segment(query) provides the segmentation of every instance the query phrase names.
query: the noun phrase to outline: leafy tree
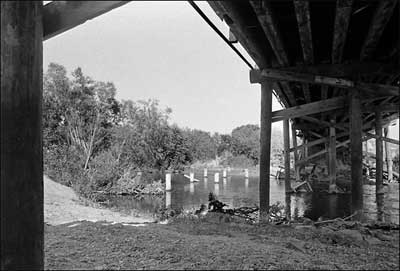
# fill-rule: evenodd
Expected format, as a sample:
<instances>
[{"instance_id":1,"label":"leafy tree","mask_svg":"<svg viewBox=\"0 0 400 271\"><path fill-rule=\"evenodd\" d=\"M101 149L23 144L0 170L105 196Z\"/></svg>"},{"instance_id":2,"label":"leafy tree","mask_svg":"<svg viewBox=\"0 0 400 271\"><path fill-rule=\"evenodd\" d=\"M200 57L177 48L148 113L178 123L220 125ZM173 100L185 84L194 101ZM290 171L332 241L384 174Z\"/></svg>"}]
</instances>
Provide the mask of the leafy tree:
<instances>
[{"instance_id":1,"label":"leafy tree","mask_svg":"<svg viewBox=\"0 0 400 271\"><path fill-rule=\"evenodd\" d=\"M232 131L232 153L235 155L244 155L255 162L253 164L257 164L259 159L260 129L258 125L247 124L247 125L240 126L236 128Z\"/></svg>"}]
</instances>

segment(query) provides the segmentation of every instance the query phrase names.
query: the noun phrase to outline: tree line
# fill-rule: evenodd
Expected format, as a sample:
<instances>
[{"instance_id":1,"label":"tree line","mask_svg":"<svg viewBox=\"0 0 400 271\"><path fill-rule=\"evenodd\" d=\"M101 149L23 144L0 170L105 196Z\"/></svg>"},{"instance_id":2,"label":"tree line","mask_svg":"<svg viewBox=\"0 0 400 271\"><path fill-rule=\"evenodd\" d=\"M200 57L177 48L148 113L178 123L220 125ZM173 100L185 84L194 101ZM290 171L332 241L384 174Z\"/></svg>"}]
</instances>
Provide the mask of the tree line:
<instances>
[{"instance_id":1,"label":"tree line","mask_svg":"<svg viewBox=\"0 0 400 271\"><path fill-rule=\"evenodd\" d=\"M167 169L181 169L198 161L208 161L222 156L224 163L234 166L246 165L257 165L259 157L259 126L249 124L234 128L231 134L214 134L196 129L182 128L170 123L171 108L161 108L157 100L136 101L128 100L117 101L115 85L111 82L96 81L83 73L82 69L78 67L68 76L65 66L54 63L50 63L43 77L43 130L44 164L45 172L56 181L75 188L82 194L86 195L94 191L110 186L129 170L143 170L150 169L162 172Z\"/></svg>"}]
</instances>

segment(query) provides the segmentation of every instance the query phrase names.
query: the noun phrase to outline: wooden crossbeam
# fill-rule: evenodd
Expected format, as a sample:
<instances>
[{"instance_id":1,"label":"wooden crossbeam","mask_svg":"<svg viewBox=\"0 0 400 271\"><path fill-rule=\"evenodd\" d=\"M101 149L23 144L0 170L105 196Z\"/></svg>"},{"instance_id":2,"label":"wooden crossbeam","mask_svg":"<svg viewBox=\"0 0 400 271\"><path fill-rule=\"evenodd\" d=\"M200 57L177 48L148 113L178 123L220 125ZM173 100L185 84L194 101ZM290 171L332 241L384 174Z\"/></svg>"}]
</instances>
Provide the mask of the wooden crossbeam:
<instances>
[{"instance_id":1,"label":"wooden crossbeam","mask_svg":"<svg viewBox=\"0 0 400 271\"><path fill-rule=\"evenodd\" d=\"M299 34L303 52L304 62L307 64L313 64L314 60L314 56L312 38L311 24L309 4L309 0L293 0L297 20L298 24Z\"/></svg>"},{"instance_id":2,"label":"wooden crossbeam","mask_svg":"<svg viewBox=\"0 0 400 271\"><path fill-rule=\"evenodd\" d=\"M333 64L342 62L342 58L348 30L352 8L353 0L337 0L336 5L336 12L335 17L334 32L332 50L332 62Z\"/></svg>"},{"instance_id":3,"label":"wooden crossbeam","mask_svg":"<svg viewBox=\"0 0 400 271\"><path fill-rule=\"evenodd\" d=\"M129 1L53 1L43 6L43 40L46 40L84 23L89 20L99 16L116 8L129 3Z\"/></svg>"},{"instance_id":4,"label":"wooden crossbeam","mask_svg":"<svg viewBox=\"0 0 400 271\"><path fill-rule=\"evenodd\" d=\"M385 104L378 106L363 106L362 109L363 112L374 112L379 108L380 111L383 112L398 112L400 111L399 104L393 103L389 103L391 104Z\"/></svg>"},{"instance_id":5,"label":"wooden crossbeam","mask_svg":"<svg viewBox=\"0 0 400 271\"><path fill-rule=\"evenodd\" d=\"M345 107L347 103L345 97L338 97L316 102L311 103L297 106L284 109L272 112L272 118L273 122L279 121L284 119L300 117L301 116L307 115L324 112Z\"/></svg>"},{"instance_id":6,"label":"wooden crossbeam","mask_svg":"<svg viewBox=\"0 0 400 271\"><path fill-rule=\"evenodd\" d=\"M294 72L313 74L318 74L322 76L335 77L342 77L355 78L361 75L366 75L369 77L373 74L381 74L393 75L394 78L400 78L400 72L397 64L392 64L376 62L350 62L352 63L340 64L326 64L304 65L300 65L284 67L275 68L279 70Z\"/></svg>"},{"instance_id":7,"label":"wooden crossbeam","mask_svg":"<svg viewBox=\"0 0 400 271\"><path fill-rule=\"evenodd\" d=\"M385 1L380 1L372 19L366 38L362 46L360 56L360 60L365 60L369 58L375 50L377 46L384 29L389 20L398 1L396 0L383 0Z\"/></svg>"},{"instance_id":8,"label":"wooden crossbeam","mask_svg":"<svg viewBox=\"0 0 400 271\"><path fill-rule=\"evenodd\" d=\"M351 81L346 79L330 77L312 74L300 73L296 72L284 71L277 69L265 69L261 70L250 70L250 83L257 83L261 81L266 79L275 80L281 80L315 84L326 85L348 89L359 89L367 93L374 95L399 96L399 87L387 85L375 84Z\"/></svg>"},{"instance_id":9,"label":"wooden crossbeam","mask_svg":"<svg viewBox=\"0 0 400 271\"><path fill-rule=\"evenodd\" d=\"M381 136L381 137L375 134L373 134L368 132L366 133L365 134L368 139L374 138L375 139L379 139L386 142L398 145L400 145L400 141L395 139L390 138Z\"/></svg>"}]
</instances>

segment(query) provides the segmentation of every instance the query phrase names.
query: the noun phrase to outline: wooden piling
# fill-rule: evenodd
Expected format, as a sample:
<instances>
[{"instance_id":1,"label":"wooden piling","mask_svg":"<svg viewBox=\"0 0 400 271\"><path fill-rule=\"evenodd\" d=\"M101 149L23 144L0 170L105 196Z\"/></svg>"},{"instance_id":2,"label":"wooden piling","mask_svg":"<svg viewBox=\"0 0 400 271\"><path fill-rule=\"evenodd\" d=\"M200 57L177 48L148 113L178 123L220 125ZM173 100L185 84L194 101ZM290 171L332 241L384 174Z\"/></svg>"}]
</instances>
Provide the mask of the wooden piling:
<instances>
[{"instance_id":1,"label":"wooden piling","mask_svg":"<svg viewBox=\"0 0 400 271\"><path fill-rule=\"evenodd\" d=\"M382 135L382 115L381 113L378 109L375 113L375 134L377 135L376 142L376 193L379 194L383 192L382 190L383 186L383 143L381 139Z\"/></svg>"},{"instance_id":2,"label":"wooden piling","mask_svg":"<svg viewBox=\"0 0 400 271\"><path fill-rule=\"evenodd\" d=\"M386 160L388 177L388 181L391 182L393 179L393 163L391 151L390 144L387 142L385 142ZM384 135L385 137L389 137L390 126L384 128Z\"/></svg>"},{"instance_id":3,"label":"wooden piling","mask_svg":"<svg viewBox=\"0 0 400 271\"><path fill-rule=\"evenodd\" d=\"M299 159L299 154L296 148L297 148L297 141L296 130L294 126L294 125L293 121L291 126L293 147L294 149L295 147L294 154L294 161L295 177L296 181L300 181L300 172L299 167L297 163Z\"/></svg>"},{"instance_id":4,"label":"wooden piling","mask_svg":"<svg viewBox=\"0 0 400 271\"><path fill-rule=\"evenodd\" d=\"M363 205L362 168L362 122L361 106L360 95L359 90L353 88L350 93L350 142L351 164L351 170L352 192L352 204L356 211L357 210L362 209Z\"/></svg>"},{"instance_id":5,"label":"wooden piling","mask_svg":"<svg viewBox=\"0 0 400 271\"><path fill-rule=\"evenodd\" d=\"M283 128L284 148L284 161L285 181L285 192L288 193L291 191L290 174L290 153L289 148L290 150L289 130L289 121L290 120L287 119L283 120Z\"/></svg>"},{"instance_id":6,"label":"wooden piling","mask_svg":"<svg viewBox=\"0 0 400 271\"><path fill-rule=\"evenodd\" d=\"M260 178L259 185L259 192L260 214L260 221L263 221L267 217L269 209L270 195L270 160L271 138L272 109L272 83L264 80L261 84L261 101L260 144L260 161L259 174Z\"/></svg>"},{"instance_id":7,"label":"wooden piling","mask_svg":"<svg viewBox=\"0 0 400 271\"><path fill-rule=\"evenodd\" d=\"M165 189L166 191L170 191L171 189L171 173L167 172L169 173L166 173L165 182Z\"/></svg>"},{"instance_id":8,"label":"wooden piling","mask_svg":"<svg viewBox=\"0 0 400 271\"><path fill-rule=\"evenodd\" d=\"M329 179L329 183L330 181L329 188L329 193L333 193L337 192L336 181L336 130L334 126L336 121L335 116L331 116L330 123L331 121L331 125L329 128L329 142L328 157L329 163L328 161Z\"/></svg>"},{"instance_id":9,"label":"wooden piling","mask_svg":"<svg viewBox=\"0 0 400 271\"><path fill-rule=\"evenodd\" d=\"M30 269L43 269L44 218L43 213L43 168L42 145L42 41L43 37L42 28L42 1L1 1L1 8L1 167L1 270Z\"/></svg>"}]
</instances>

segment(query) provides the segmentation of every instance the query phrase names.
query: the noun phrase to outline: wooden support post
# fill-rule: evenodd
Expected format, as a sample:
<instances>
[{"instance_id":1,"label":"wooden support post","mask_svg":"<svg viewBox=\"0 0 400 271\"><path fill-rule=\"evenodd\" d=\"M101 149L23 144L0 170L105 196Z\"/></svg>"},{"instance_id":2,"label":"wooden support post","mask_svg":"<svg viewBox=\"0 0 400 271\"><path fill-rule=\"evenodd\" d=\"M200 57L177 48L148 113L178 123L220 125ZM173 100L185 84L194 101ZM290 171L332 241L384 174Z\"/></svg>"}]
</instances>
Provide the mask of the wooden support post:
<instances>
[{"instance_id":1,"label":"wooden support post","mask_svg":"<svg viewBox=\"0 0 400 271\"><path fill-rule=\"evenodd\" d=\"M297 141L296 130L294 126L294 125L293 121L291 126L292 132L292 139L294 151L294 159L295 177L296 181L300 181L300 175L299 168L297 164L297 163L299 159L299 154L297 150Z\"/></svg>"},{"instance_id":2,"label":"wooden support post","mask_svg":"<svg viewBox=\"0 0 400 271\"><path fill-rule=\"evenodd\" d=\"M43 191L42 122L42 39L42 11L43 5L42 1L1 1L1 8L1 167L1 270L30 269L43 269L44 250L43 252L44 236Z\"/></svg>"},{"instance_id":3,"label":"wooden support post","mask_svg":"<svg viewBox=\"0 0 400 271\"><path fill-rule=\"evenodd\" d=\"M351 105L350 103L350 133L351 167L352 195L352 205L355 210L360 210L363 206L363 199L362 158L362 121L361 106L360 95L359 90L355 89L350 94Z\"/></svg>"},{"instance_id":4,"label":"wooden support post","mask_svg":"<svg viewBox=\"0 0 400 271\"><path fill-rule=\"evenodd\" d=\"M388 182L391 182L393 179L393 164L391 150L390 146L387 141L386 143L385 141L386 159L387 168L388 178ZM384 128L384 133L385 137L388 137L389 135L389 130L390 126Z\"/></svg>"},{"instance_id":5,"label":"wooden support post","mask_svg":"<svg viewBox=\"0 0 400 271\"><path fill-rule=\"evenodd\" d=\"M329 128L329 142L328 157L329 163L328 161L329 179L329 183L330 181L329 188L329 193L335 193L337 192L336 181L336 131L334 126L336 121L335 117L333 114L330 121L332 125Z\"/></svg>"},{"instance_id":6,"label":"wooden support post","mask_svg":"<svg viewBox=\"0 0 400 271\"><path fill-rule=\"evenodd\" d=\"M288 119L284 119L286 120L283 120L283 127L284 147L284 161L285 181L285 192L288 193L291 191L290 176L290 153L289 148L290 150L289 130L289 123Z\"/></svg>"},{"instance_id":7,"label":"wooden support post","mask_svg":"<svg viewBox=\"0 0 400 271\"><path fill-rule=\"evenodd\" d=\"M377 135L376 142L376 193L379 194L383 193L383 189L382 191L383 185L383 143L381 139L382 135L382 115L380 111L376 111L375 114L375 134Z\"/></svg>"},{"instance_id":8,"label":"wooden support post","mask_svg":"<svg viewBox=\"0 0 400 271\"><path fill-rule=\"evenodd\" d=\"M261 109L260 142L260 177L259 186L260 222L266 219L269 211L270 191L270 161L271 139L272 110L272 83L264 80L261 84Z\"/></svg>"}]
</instances>

